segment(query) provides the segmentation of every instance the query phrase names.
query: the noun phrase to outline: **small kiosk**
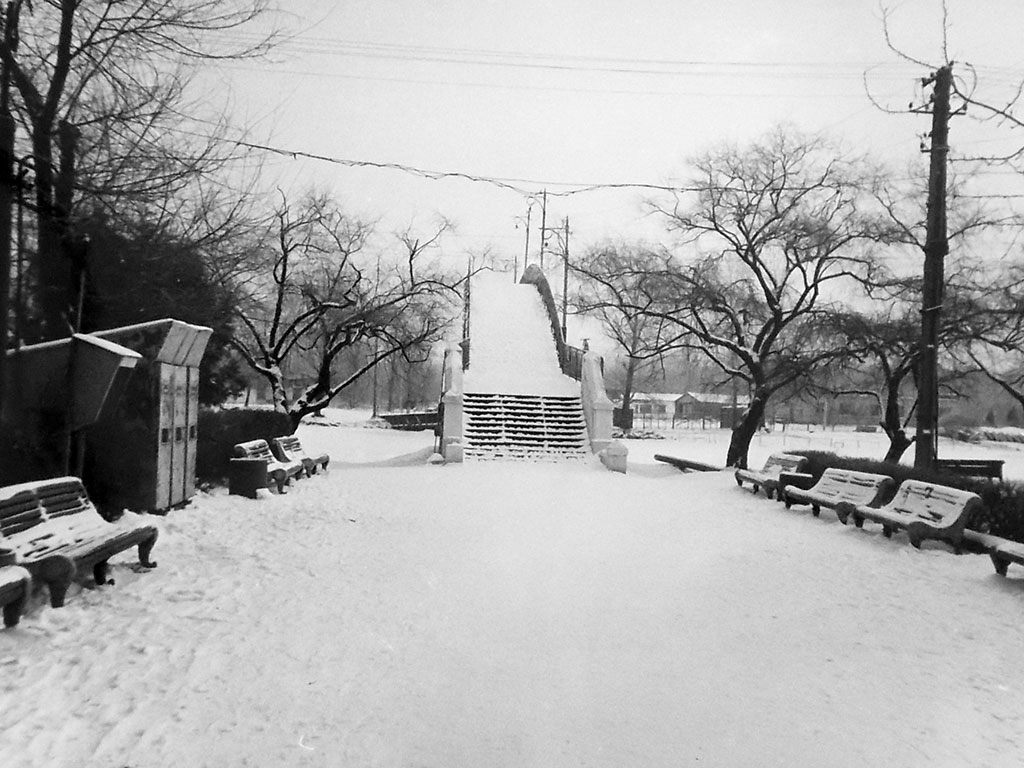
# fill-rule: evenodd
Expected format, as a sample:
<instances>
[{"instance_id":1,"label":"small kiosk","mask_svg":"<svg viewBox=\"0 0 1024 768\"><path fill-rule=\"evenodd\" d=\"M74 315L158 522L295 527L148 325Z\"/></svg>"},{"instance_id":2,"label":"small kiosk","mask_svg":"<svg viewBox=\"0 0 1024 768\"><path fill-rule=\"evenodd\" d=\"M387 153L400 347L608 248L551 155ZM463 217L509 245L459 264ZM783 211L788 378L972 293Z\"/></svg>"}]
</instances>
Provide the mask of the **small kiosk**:
<instances>
[{"instance_id":1,"label":"small kiosk","mask_svg":"<svg viewBox=\"0 0 1024 768\"><path fill-rule=\"evenodd\" d=\"M98 420L111 403L117 399L132 370L141 359L139 354L114 342L86 334L76 334L68 338L21 347L7 352L5 395L1 417L4 430L0 460L0 485L46 478L74 471L73 439L79 431Z\"/></svg>"},{"instance_id":2,"label":"small kiosk","mask_svg":"<svg viewBox=\"0 0 1024 768\"><path fill-rule=\"evenodd\" d=\"M199 365L212 332L210 328L191 325L172 318L97 332L92 335L135 351L141 356L115 407L104 411L98 421L86 430L87 447L83 479L97 503L117 511L124 509L157 512L184 504L194 495L197 437Z\"/></svg>"}]
</instances>

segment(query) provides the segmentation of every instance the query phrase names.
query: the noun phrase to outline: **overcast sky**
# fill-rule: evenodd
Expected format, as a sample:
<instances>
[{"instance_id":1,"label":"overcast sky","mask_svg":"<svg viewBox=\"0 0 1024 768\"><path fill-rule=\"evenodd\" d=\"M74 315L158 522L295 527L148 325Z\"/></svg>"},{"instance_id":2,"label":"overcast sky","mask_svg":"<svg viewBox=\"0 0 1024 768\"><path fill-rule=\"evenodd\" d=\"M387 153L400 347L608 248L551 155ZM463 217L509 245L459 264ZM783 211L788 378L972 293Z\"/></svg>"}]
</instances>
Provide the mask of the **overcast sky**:
<instances>
[{"instance_id":1,"label":"overcast sky","mask_svg":"<svg viewBox=\"0 0 1024 768\"><path fill-rule=\"evenodd\" d=\"M875 0L564 0L501 2L486 0L295 0L282 23L292 36L264 62L225 65L207 94L213 107L226 103L250 140L301 154L297 157L268 156L267 169L285 189L315 183L334 192L354 212L381 219L384 227L429 223L439 213L458 223L457 249L480 251L488 244L510 258L523 252L523 234L515 219L525 215L531 194L548 188L548 224L570 217L574 243L581 247L609 236L649 236L653 228L641 205L646 193L626 188L555 196L590 184L680 184L688 179L686 159L723 141L749 141L784 120L805 131L827 131L850 147L887 158L900 167L928 162L918 147L930 124L928 115L889 115L870 104L864 81L877 100L899 110L925 95L918 81L929 69L901 59L885 46L881 8ZM1024 3L1019 0L949 0L948 55L965 76L968 62L978 71L981 94L1001 99L1024 72ZM941 0L889 0L891 40L910 56L933 67L943 62ZM1014 133L958 117L950 129L954 154L990 153L1013 145ZM461 179L429 180L408 172L301 159L302 153L495 179L515 188Z\"/></svg>"}]
</instances>

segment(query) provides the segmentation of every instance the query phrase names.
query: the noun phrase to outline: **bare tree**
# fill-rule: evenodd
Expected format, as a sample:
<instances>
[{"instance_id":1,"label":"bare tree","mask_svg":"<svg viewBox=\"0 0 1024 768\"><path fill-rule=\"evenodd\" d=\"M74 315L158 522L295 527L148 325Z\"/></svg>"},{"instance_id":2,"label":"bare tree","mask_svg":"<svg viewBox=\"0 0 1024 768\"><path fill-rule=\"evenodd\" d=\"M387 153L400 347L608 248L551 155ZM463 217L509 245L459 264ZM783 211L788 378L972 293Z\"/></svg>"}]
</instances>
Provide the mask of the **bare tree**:
<instances>
[{"instance_id":1,"label":"bare tree","mask_svg":"<svg viewBox=\"0 0 1024 768\"><path fill-rule=\"evenodd\" d=\"M0 63L19 98L16 108L27 128L34 175L35 207L38 220L36 260L41 337L64 335L72 323L82 267L81 246L76 242L69 218L79 174L87 181L86 188L116 194L143 189L162 190L177 179L218 164L224 156L214 143L182 149L167 147L169 122L188 119L180 110L191 67L198 60L256 55L267 47L269 37L257 37L252 44L233 45L230 33L247 25L266 11L266 0L104 0L86 3L81 0L46 0L34 3L9 1L0 43ZM82 175L83 130L90 139L90 149L101 150L105 160Z\"/></svg>"},{"instance_id":2,"label":"bare tree","mask_svg":"<svg viewBox=\"0 0 1024 768\"><path fill-rule=\"evenodd\" d=\"M256 248L249 285L252 298L237 310L244 330L235 336L234 346L251 367L271 384L275 408L289 414L296 427L303 417L328 405L333 398L383 361L398 354L410 360L426 359L430 345L440 339L452 316L452 301L461 280L444 274L428 257L450 225L443 223L426 238L417 237L410 228L397 237L402 249L400 257L379 256L374 266L364 252L371 232L369 225L346 216L327 196L309 195L293 207L283 195L261 247ZM293 399L287 393L283 371L287 361L310 355L315 372L312 383ZM335 362L354 348L362 352L359 363L338 379ZM257 291L259 275L267 276Z\"/></svg>"},{"instance_id":3,"label":"bare tree","mask_svg":"<svg viewBox=\"0 0 1024 768\"><path fill-rule=\"evenodd\" d=\"M625 358L624 383L621 404L623 414L629 413L636 379L646 365L656 361L678 341L665 320L648 314L645 310L650 309L651 301L644 293L643 286L646 276L664 269L665 255L644 247L625 244L606 244L591 249L571 268L580 278L576 294L572 300L575 311L593 316L599 320L606 336L614 342Z\"/></svg>"},{"instance_id":4,"label":"bare tree","mask_svg":"<svg viewBox=\"0 0 1024 768\"><path fill-rule=\"evenodd\" d=\"M698 175L688 196L677 195L672 205L653 205L680 238L681 254L664 270L645 281L644 291L653 304L643 312L672 325L681 343L700 352L725 374L747 384L750 403L733 431L727 457L729 466L746 466L749 442L762 422L772 394L793 385L836 356L837 350L821 318L833 310L845 286L869 274L877 265L871 246L896 238L887 222L868 207L865 190L871 183L862 160L842 158L823 138L806 136L782 127L744 149L727 146L703 155L694 163Z\"/></svg>"},{"instance_id":5,"label":"bare tree","mask_svg":"<svg viewBox=\"0 0 1024 768\"><path fill-rule=\"evenodd\" d=\"M973 321L970 325L970 342L963 347L962 353L965 360L1019 403L1024 405L1024 263L1018 260L1002 267L994 276L977 285L972 295Z\"/></svg>"},{"instance_id":6,"label":"bare tree","mask_svg":"<svg viewBox=\"0 0 1024 768\"><path fill-rule=\"evenodd\" d=\"M919 321L915 308L904 297L895 296L892 302L881 304L871 311L857 312L845 311L832 318L845 350L843 360L853 372L851 384L837 389L834 394L855 394L869 396L877 402L880 415L879 425L890 441L883 461L898 462L915 439L907 435L907 427L914 410L912 406L904 416L903 409L904 394L908 384L914 384L919 346ZM916 402L916 388L911 392Z\"/></svg>"}]
</instances>

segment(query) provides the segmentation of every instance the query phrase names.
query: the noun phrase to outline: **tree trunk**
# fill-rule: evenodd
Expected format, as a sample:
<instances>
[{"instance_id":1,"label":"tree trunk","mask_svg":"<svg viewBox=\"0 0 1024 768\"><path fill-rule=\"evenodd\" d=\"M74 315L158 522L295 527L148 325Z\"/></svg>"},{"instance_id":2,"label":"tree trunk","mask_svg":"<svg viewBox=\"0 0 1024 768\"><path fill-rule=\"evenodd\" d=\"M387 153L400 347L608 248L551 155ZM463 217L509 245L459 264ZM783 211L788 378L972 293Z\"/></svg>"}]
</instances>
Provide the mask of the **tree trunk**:
<instances>
[{"instance_id":1,"label":"tree trunk","mask_svg":"<svg viewBox=\"0 0 1024 768\"><path fill-rule=\"evenodd\" d=\"M883 460L887 462L898 463L905 452L914 443L914 438L908 437L902 423L899 405L899 391L902 378L891 380L888 384L886 393L885 410L880 426L889 439L890 443Z\"/></svg>"},{"instance_id":2,"label":"tree trunk","mask_svg":"<svg viewBox=\"0 0 1024 768\"><path fill-rule=\"evenodd\" d=\"M632 425L631 410L631 405L633 390L633 383L637 362L636 358L628 357L626 367L626 375L621 404L621 423L625 425L624 430L630 433Z\"/></svg>"},{"instance_id":3,"label":"tree trunk","mask_svg":"<svg viewBox=\"0 0 1024 768\"><path fill-rule=\"evenodd\" d=\"M727 455L726 465L730 467L747 468L749 445L754 435L763 421L766 408L766 399L763 395L755 393L751 400L750 405L744 413L739 423L733 429Z\"/></svg>"},{"instance_id":4,"label":"tree trunk","mask_svg":"<svg viewBox=\"0 0 1024 768\"><path fill-rule=\"evenodd\" d=\"M32 136L36 199L38 223L36 262L34 266L38 283L37 304L38 316L30 332L32 341L50 340L68 335L73 293L73 280L70 262L64 257L62 244L65 227L63 218L57 210L54 198L54 167L51 138L47 130L36 127Z\"/></svg>"},{"instance_id":5,"label":"tree trunk","mask_svg":"<svg viewBox=\"0 0 1024 768\"><path fill-rule=\"evenodd\" d=\"M270 373L265 375L271 387L271 394L272 402L276 411L287 413L290 411L290 402L284 380L277 366L267 366L271 369Z\"/></svg>"}]
</instances>

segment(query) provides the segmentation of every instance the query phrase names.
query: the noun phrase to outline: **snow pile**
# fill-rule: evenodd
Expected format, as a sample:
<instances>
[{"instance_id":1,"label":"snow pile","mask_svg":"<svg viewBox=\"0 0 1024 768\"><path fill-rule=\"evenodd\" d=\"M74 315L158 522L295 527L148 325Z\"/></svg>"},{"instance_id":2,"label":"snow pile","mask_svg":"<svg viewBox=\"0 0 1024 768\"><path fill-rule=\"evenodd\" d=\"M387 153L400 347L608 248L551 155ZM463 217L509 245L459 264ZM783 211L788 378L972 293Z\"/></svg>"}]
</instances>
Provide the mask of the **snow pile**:
<instances>
[{"instance_id":1,"label":"snow pile","mask_svg":"<svg viewBox=\"0 0 1024 768\"><path fill-rule=\"evenodd\" d=\"M169 766L609 766L979 766L1009 768L1024 758L1023 568L1000 580L985 556L956 555L940 544L913 550L901 534L887 541L876 526L844 527L826 510L819 519L737 488L730 472L685 474L632 453L629 476L575 464L488 463L426 467L430 434L306 426L299 433L307 449L332 453L331 472L299 483L289 494L252 500L217 491L162 519L154 572L136 572L127 553L111 563L116 587L70 591L67 608L51 610L39 595L18 628L0 632L0 766L158 767ZM715 430L648 444L650 450L715 460L724 457L724 432Z\"/></svg>"},{"instance_id":2,"label":"snow pile","mask_svg":"<svg viewBox=\"0 0 1024 768\"><path fill-rule=\"evenodd\" d=\"M486 271L474 276L471 289L470 320L470 365L465 375L464 391L475 393L494 393L578 397L580 393L579 383L561 373L549 320L539 293L533 285L513 283L511 275Z\"/></svg>"}]
</instances>

